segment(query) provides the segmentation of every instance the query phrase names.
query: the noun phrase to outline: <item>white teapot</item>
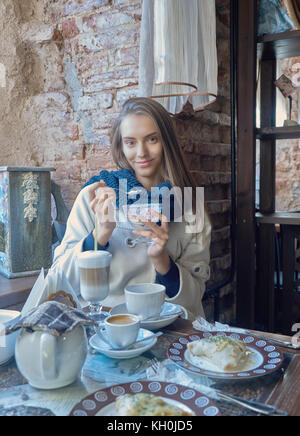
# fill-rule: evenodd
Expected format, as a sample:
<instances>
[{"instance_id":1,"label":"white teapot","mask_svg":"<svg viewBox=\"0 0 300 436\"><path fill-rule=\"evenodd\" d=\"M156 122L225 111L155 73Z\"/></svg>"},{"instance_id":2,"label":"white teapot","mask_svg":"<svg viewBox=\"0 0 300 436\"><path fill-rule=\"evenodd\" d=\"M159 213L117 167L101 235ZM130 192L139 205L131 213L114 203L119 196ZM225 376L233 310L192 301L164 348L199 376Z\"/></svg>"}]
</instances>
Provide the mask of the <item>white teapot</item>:
<instances>
[{"instance_id":1,"label":"white teapot","mask_svg":"<svg viewBox=\"0 0 300 436\"><path fill-rule=\"evenodd\" d=\"M16 342L15 355L16 361L18 368L22 374L28 381L31 386L40 389L55 389L64 387L73 383L79 374L84 364L87 354L87 337L83 325L96 325L84 312L54 301L43 304L20 320L18 323L11 327L11 331L23 328Z\"/></svg>"},{"instance_id":2,"label":"white teapot","mask_svg":"<svg viewBox=\"0 0 300 436\"><path fill-rule=\"evenodd\" d=\"M84 364L87 354L87 340L85 330L81 325L70 332L59 336L54 336L46 332L39 331L29 332L24 329L19 336L16 344L15 355L17 365L19 370L31 386L40 389L55 389L67 386L75 382Z\"/></svg>"}]
</instances>

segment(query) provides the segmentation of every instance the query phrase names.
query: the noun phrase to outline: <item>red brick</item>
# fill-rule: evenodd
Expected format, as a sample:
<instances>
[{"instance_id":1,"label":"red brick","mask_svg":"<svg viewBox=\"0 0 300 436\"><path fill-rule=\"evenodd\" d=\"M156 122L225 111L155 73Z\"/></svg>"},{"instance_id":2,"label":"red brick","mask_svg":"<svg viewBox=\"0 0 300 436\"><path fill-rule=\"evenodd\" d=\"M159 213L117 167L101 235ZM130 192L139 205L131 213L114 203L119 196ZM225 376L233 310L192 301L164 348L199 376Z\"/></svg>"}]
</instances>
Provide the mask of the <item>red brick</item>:
<instances>
[{"instance_id":1,"label":"red brick","mask_svg":"<svg viewBox=\"0 0 300 436\"><path fill-rule=\"evenodd\" d=\"M72 124L68 124L62 127L62 128L64 132L66 135L66 137L73 141L75 141L79 139L79 129L78 125Z\"/></svg>"},{"instance_id":2,"label":"red brick","mask_svg":"<svg viewBox=\"0 0 300 436\"><path fill-rule=\"evenodd\" d=\"M72 59L76 57L80 54L81 50L81 48L79 44L78 38L68 39L64 41L64 51L65 57L70 57L68 58Z\"/></svg>"},{"instance_id":3,"label":"red brick","mask_svg":"<svg viewBox=\"0 0 300 436\"><path fill-rule=\"evenodd\" d=\"M138 87L136 86L130 86L132 87L127 87L122 89L118 91L117 92L116 100L118 104L120 107L130 98L136 97L138 94Z\"/></svg>"},{"instance_id":4,"label":"red brick","mask_svg":"<svg viewBox=\"0 0 300 436\"><path fill-rule=\"evenodd\" d=\"M105 90L122 88L128 86L133 86L138 84L138 66L132 66L130 67L114 69L115 70L93 76L83 81L84 88L85 92L91 93L100 91Z\"/></svg>"},{"instance_id":5,"label":"red brick","mask_svg":"<svg viewBox=\"0 0 300 436\"><path fill-rule=\"evenodd\" d=\"M79 98L79 110L86 111L88 111L98 109L107 109L111 107L112 107L113 101L113 95L110 93L107 93L103 94L85 95Z\"/></svg>"},{"instance_id":6,"label":"red brick","mask_svg":"<svg viewBox=\"0 0 300 436\"><path fill-rule=\"evenodd\" d=\"M108 50L115 49L121 47L136 45L138 42L140 31L140 27L136 25L130 27L130 29L124 28L122 26L115 28L106 30L102 32L95 34L82 34L80 37L80 42L83 48L84 47L86 51L95 52L102 50Z\"/></svg>"},{"instance_id":7,"label":"red brick","mask_svg":"<svg viewBox=\"0 0 300 436\"><path fill-rule=\"evenodd\" d=\"M103 6L105 6L109 4L111 0L68 0L67 2L65 1L61 6L63 10L62 11L63 15L67 16L69 15L73 15L84 12L87 12Z\"/></svg>"},{"instance_id":8,"label":"red brick","mask_svg":"<svg viewBox=\"0 0 300 436\"><path fill-rule=\"evenodd\" d=\"M110 155L110 147L111 143L109 134L105 131L98 130L94 130L94 139L95 145L94 143L95 153L99 153L101 149L101 154L109 153Z\"/></svg>"},{"instance_id":9,"label":"red brick","mask_svg":"<svg viewBox=\"0 0 300 436\"><path fill-rule=\"evenodd\" d=\"M77 59L76 67L79 73L82 73L85 78L91 77L92 75L101 73L107 71L109 66L108 59L108 55L101 53L90 53L88 54L84 53L80 53Z\"/></svg>"},{"instance_id":10,"label":"red brick","mask_svg":"<svg viewBox=\"0 0 300 436\"><path fill-rule=\"evenodd\" d=\"M116 65L125 65L136 64L138 63L139 53L139 47L130 47L128 48L123 48L118 50L116 56L115 61Z\"/></svg>"},{"instance_id":11,"label":"red brick","mask_svg":"<svg viewBox=\"0 0 300 436\"><path fill-rule=\"evenodd\" d=\"M56 28L55 30L54 28L53 36L53 40L56 41L61 41L63 40L63 36L61 32Z\"/></svg>"},{"instance_id":12,"label":"red brick","mask_svg":"<svg viewBox=\"0 0 300 436\"><path fill-rule=\"evenodd\" d=\"M111 155L107 153L103 153L102 149L101 151L101 155L100 156L100 151L98 151L98 156L97 154L93 155L88 158L87 159L87 169L88 171L92 171L96 173L99 172L104 169L107 170L112 170L115 166L112 159Z\"/></svg>"},{"instance_id":13,"label":"red brick","mask_svg":"<svg viewBox=\"0 0 300 436\"><path fill-rule=\"evenodd\" d=\"M80 32L76 24L75 19L73 20L69 20L62 23L62 34L64 39L71 39L78 35Z\"/></svg>"},{"instance_id":14,"label":"red brick","mask_svg":"<svg viewBox=\"0 0 300 436\"><path fill-rule=\"evenodd\" d=\"M80 162L75 161L62 161L60 162L55 164L56 171L55 174L55 179L58 180L66 180L70 179L75 180L80 180L81 174L81 167Z\"/></svg>"},{"instance_id":15,"label":"red brick","mask_svg":"<svg viewBox=\"0 0 300 436\"><path fill-rule=\"evenodd\" d=\"M109 129L112 127L115 120L118 117L119 113L98 110L93 112L92 112L91 116L92 122L94 129L98 129L101 130L109 128Z\"/></svg>"},{"instance_id":16,"label":"red brick","mask_svg":"<svg viewBox=\"0 0 300 436\"><path fill-rule=\"evenodd\" d=\"M84 17L82 23L82 30L87 33L91 31L91 30L96 33L105 29L109 29L115 27L119 27L124 25L133 24L135 23L135 19L128 14L109 10L108 11L95 14L91 16Z\"/></svg>"},{"instance_id":17,"label":"red brick","mask_svg":"<svg viewBox=\"0 0 300 436\"><path fill-rule=\"evenodd\" d=\"M133 1L134 0L115 0L115 5L117 6L132 5ZM138 0L136 0L136 3L139 3Z\"/></svg>"}]
</instances>

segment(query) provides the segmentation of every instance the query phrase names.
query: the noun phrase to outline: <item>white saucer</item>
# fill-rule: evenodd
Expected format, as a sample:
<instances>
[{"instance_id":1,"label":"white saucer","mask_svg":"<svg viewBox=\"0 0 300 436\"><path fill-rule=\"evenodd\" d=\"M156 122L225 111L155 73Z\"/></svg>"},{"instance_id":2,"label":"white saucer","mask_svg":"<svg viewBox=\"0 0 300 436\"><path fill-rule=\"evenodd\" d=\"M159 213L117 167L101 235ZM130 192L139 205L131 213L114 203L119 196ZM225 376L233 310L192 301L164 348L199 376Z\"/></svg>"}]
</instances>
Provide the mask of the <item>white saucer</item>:
<instances>
[{"instance_id":1,"label":"white saucer","mask_svg":"<svg viewBox=\"0 0 300 436\"><path fill-rule=\"evenodd\" d=\"M143 343L134 345L131 349L127 350L117 350L111 349L109 345L101 339L98 335L95 335L90 339L89 343L92 348L108 357L116 359L128 359L136 357L142 354L154 346L157 342L157 338L155 337L144 342ZM144 329L140 329L139 334L137 340L139 340L149 336L153 336L153 332Z\"/></svg>"},{"instance_id":2,"label":"white saucer","mask_svg":"<svg viewBox=\"0 0 300 436\"><path fill-rule=\"evenodd\" d=\"M187 318L187 314L185 309L182 306L173 304L168 302L165 302L160 316L171 316L167 318L159 318L154 320L142 321L141 323L141 327L147 329L154 331L165 327L171 324L179 317L178 312L183 311L185 314L185 318ZM128 313L126 303L115 306L115 307L110 310L110 315L123 314Z\"/></svg>"}]
</instances>

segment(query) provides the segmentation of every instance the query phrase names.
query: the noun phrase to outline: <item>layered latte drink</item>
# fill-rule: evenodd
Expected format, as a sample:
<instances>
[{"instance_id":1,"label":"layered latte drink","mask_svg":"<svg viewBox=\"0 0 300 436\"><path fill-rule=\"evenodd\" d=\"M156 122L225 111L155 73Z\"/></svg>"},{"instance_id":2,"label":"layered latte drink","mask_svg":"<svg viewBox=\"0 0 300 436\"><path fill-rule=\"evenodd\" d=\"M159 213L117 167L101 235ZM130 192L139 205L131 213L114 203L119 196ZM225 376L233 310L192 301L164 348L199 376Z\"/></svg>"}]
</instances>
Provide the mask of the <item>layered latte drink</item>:
<instances>
[{"instance_id":1,"label":"layered latte drink","mask_svg":"<svg viewBox=\"0 0 300 436\"><path fill-rule=\"evenodd\" d=\"M111 254L105 251L89 251L78 254L78 265L80 273L80 285L82 298L89 303L96 303L104 300L109 295L109 278Z\"/></svg>"}]
</instances>

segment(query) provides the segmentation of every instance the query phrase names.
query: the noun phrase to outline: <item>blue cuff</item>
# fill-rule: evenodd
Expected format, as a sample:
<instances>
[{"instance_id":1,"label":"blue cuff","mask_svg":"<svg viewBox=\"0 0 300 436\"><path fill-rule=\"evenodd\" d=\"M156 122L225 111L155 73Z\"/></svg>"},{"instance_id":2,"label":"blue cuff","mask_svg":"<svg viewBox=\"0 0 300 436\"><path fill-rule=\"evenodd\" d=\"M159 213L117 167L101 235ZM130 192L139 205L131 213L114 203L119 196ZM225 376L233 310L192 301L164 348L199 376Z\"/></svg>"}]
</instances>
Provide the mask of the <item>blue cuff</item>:
<instances>
[{"instance_id":1,"label":"blue cuff","mask_svg":"<svg viewBox=\"0 0 300 436\"><path fill-rule=\"evenodd\" d=\"M179 270L177 266L174 261L170 258L171 264L169 271L165 274L164 275L157 272L156 273L156 283L163 285L166 287L166 293L168 297L168 298L172 298L176 296L178 294L180 287L180 275Z\"/></svg>"},{"instance_id":2,"label":"blue cuff","mask_svg":"<svg viewBox=\"0 0 300 436\"><path fill-rule=\"evenodd\" d=\"M91 232L86 238L85 240L84 240L82 252L89 251L93 251L94 249L94 241L93 232ZM98 243L98 250L106 251L109 247L109 242L105 245L107 246L103 246Z\"/></svg>"}]
</instances>

